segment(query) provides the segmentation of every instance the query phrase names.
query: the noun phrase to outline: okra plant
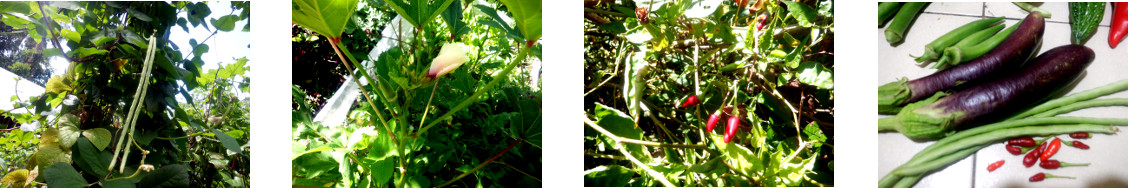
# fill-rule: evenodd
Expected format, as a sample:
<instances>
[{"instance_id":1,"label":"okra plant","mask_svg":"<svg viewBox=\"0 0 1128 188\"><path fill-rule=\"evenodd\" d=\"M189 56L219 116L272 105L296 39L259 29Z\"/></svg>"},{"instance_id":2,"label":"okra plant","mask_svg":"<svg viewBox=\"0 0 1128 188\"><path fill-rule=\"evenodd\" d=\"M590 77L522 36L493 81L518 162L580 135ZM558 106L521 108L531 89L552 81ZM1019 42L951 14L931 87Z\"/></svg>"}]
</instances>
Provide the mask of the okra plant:
<instances>
[{"instance_id":1,"label":"okra plant","mask_svg":"<svg viewBox=\"0 0 1128 188\"><path fill-rule=\"evenodd\" d=\"M21 36L36 47L25 50L42 54L44 61L64 61L69 66L44 84L46 93L32 96L12 96L15 108L3 109L3 115L18 121L21 128L0 130L0 145L21 151L0 153L4 160L19 162L1 165L4 175L0 182L1 187L233 187L249 186L249 123L247 113L249 78L245 76L247 59L243 58L220 62L206 62L223 65L211 70L203 70L205 63L201 57L211 49L223 50L239 46L208 46L209 39L219 33L249 32L249 24L236 24L249 20L249 2L209 3L174 2L0 2L0 14L3 25L17 31L4 34ZM206 27L208 38L192 38L188 44L171 42L174 30L194 31L189 28ZM210 7L229 6L230 12L212 12Z\"/></svg>"},{"instance_id":2,"label":"okra plant","mask_svg":"<svg viewBox=\"0 0 1128 188\"><path fill-rule=\"evenodd\" d=\"M764 0L754 1L703 1L681 0L633 1L592 1L585 1L585 138L585 186L833 186L833 66L834 17L832 0L793 1Z\"/></svg>"},{"instance_id":3,"label":"okra plant","mask_svg":"<svg viewBox=\"0 0 1128 188\"><path fill-rule=\"evenodd\" d=\"M293 184L297 186L344 187L421 187L476 186L527 187L540 185L541 170L540 145L540 86L537 66L531 66L540 51L540 1L507 0L490 1L436 0L410 1L387 0L365 1L298 0L293 2L293 22L298 26L294 33L295 58L314 62L295 62L295 67L303 64L332 63L339 66L327 69L344 69L345 82L295 77L293 91ZM329 126L340 122L314 121L314 113L331 110L318 103L328 97L350 93L320 93L348 84L360 85L356 101L347 101L348 117L340 126ZM311 84L326 82L333 86Z\"/></svg>"}]
</instances>

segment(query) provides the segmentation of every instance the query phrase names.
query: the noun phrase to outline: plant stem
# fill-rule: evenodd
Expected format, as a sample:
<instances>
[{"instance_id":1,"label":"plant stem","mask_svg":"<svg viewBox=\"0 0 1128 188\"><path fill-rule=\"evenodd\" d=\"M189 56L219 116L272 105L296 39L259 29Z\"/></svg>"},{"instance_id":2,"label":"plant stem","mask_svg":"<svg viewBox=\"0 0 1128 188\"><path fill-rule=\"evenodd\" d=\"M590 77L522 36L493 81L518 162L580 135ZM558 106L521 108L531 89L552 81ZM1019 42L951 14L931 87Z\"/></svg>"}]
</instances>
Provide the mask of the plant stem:
<instances>
[{"instance_id":1,"label":"plant stem","mask_svg":"<svg viewBox=\"0 0 1128 188\"><path fill-rule=\"evenodd\" d=\"M446 113L422 128L414 135L417 137L435 125L441 120L451 116L455 113L465 108L477 99L486 93L493 90L492 89L495 85L502 80L506 79L512 72L515 67L523 61L531 50L531 46L526 46L525 48L521 49L515 59L514 59L508 64L506 68L494 75L491 81L481 88L479 88L476 92Z\"/></svg>"},{"instance_id":2,"label":"plant stem","mask_svg":"<svg viewBox=\"0 0 1128 188\"><path fill-rule=\"evenodd\" d=\"M515 146L520 143L524 139L519 139L514 142L510 144L507 148L503 150L488 160L482 163L470 170L465 172L454 178L453 179L446 182L435 187L443 187L455 182L456 181L478 170L483 167L487 164L495 160L501 156L506 153Z\"/></svg>"},{"instance_id":3,"label":"plant stem","mask_svg":"<svg viewBox=\"0 0 1128 188\"><path fill-rule=\"evenodd\" d=\"M705 145L700 144L694 145L674 144L662 143L647 141L638 140L627 138L617 136L603 128L589 119L585 117L585 124L607 136L610 137L618 143L626 143L640 145L656 147L673 148L679 148L702 149L706 149L709 148Z\"/></svg>"},{"instance_id":4,"label":"plant stem","mask_svg":"<svg viewBox=\"0 0 1128 188\"><path fill-rule=\"evenodd\" d=\"M359 77L356 76L356 74L349 74L353 77L353 81L359 86L361 86L361 91L364 96L372 109L376 112L377 116L381 123L387 131L391 131L388 124L383 117L382 113L378 107L373 103L369 93L367 91L359 81ZM346 59L342 54L342 50L339 49L338 44L335 40L329 40L337 54L342 60L348 62L342 63L350 70L349 73L353 73L353 69L350 65L350 59ZM357 64L358 71L366 78L368 79L370 84L379 84L375 82L367 75L367 71L364 70L360 64ZM395 139L395 134L391 134L392 139Z\"/></svg>"},{"instance_id":5,"label":"plant stem","mask_svg":"<svg viewBox=\"0 0 1128 188\"><path fill-rule=\"evenodd\" d=\"M167 140L172 140L183 139L195 136L198 136L203 134L207 132L198 132L193 134L177 137L156 137L156 139Z\"/></svg>"}]
</instances>

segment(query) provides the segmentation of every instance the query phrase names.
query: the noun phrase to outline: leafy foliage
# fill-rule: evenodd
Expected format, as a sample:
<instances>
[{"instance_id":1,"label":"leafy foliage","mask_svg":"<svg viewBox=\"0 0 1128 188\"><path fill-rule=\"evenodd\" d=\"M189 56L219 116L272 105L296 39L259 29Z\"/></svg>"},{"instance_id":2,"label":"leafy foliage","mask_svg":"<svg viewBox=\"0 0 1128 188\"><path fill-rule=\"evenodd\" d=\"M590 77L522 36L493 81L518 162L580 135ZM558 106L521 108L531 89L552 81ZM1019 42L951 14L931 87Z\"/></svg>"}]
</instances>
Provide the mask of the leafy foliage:
<instances>
[{"instance_id":1,"label":"leafy foliage","mask_svg":"<svg viewBox=\"0 0 1128 188\"><path fill-rule=\"evenodd\" d=\"M209 50L205 40L198 43L193 39L185 49L169 41L171 30L204 27L217 33L234 31L239 22L247 22L242 31L249 31L249 2L230 2L232 11L217 19L205 20L211 13L208 3L176 2L4 2L0 13L4 25L26 32L36 47L24 49L43 56L64 58L70 65L64 72L46 81L47 93L24 99L13 97L17 110L6 111L5 115L28 127L43 126L32 133L15 130L0 132L0 145L13 151L0 154L5 159L0 165L5 171L26 172L29 180L21 181L31 186L70 187L213 187L248 186L246 181L233 181L219 176L245 179L249 173L247 165L249 130L246 96L232 93L248 91L249 78L245 76L247 58L239 59L227 66L205 72L201 68L205 62L199 57ZM236 151L218 157L241 167L200 163L205 153L225 152ZM210 169L212 173L189 176L189 163L194 173ZM23 187L20 181L3 181L8 186ZM204 96L189 93L219 93Z\"/></svg>"},{"instance_id":2,"label":"leafy foliage","mask_svg":"<svg viewBox=\"0 0 1128 188\"><path fill-rule=\"evenodd\" d=\"M833 0L797 1L707 1L669 0L638 3L627 1L586 1L585 112L589 121L585 122L585 186L833 186ZM740 124L732 142L725 142L726 123L718 123L713 133L706 130L706 120L716 112L737 117ZM694 94L701 105L683 108L682 102Z\"/></svg>"},{"instance_id":3,"label":"leafy foliage","mask_svg":"<svg viewBox=\"0 0 1128 188\"><path fill-rule=\"evenodd\" d=\"M512 74L513 72L526 73L525 68L515 69L539 46L536 41L510 40L508 30L496 30L480 22L491 18L473 11L470 7L486 7L493 10L502 5L498 2L475 2L455 0L407 1L362 1L353 20L359 20L353 33L342 35L339 43L330 37L336 35L309 28L314 33L296 32L295 42L315 41L325 45L317 36L329 36L329 47L340 47L340 52L327 50L305 51L304 46L301 56L316 55L360 69L352 78L372 83L362 87L361 97L351 107L345 125L330 127L311 120L321 104L310 103L306 91L334 91L324 85L295 85L292 91L293 104L292 183L297 186L353 187L423 187L462 186L527 187L540 185L540 99L539 86L532 74ZM469 61L448 74L434 78L426 77L430 64L445 43L467 43ZM400 31L411 36L377 36L371 32L396 28L382 18L370 23L372 15L402 15L412 26ZM368 51L381 39L392 39L396 46L384 52L366 56L353 56L353 51ZM356 59L372 61L371 67L364 66ZM492 22L511 25L499 19ZM350 39L368 36L372 39Z\"/></svg>"}]
</instances>

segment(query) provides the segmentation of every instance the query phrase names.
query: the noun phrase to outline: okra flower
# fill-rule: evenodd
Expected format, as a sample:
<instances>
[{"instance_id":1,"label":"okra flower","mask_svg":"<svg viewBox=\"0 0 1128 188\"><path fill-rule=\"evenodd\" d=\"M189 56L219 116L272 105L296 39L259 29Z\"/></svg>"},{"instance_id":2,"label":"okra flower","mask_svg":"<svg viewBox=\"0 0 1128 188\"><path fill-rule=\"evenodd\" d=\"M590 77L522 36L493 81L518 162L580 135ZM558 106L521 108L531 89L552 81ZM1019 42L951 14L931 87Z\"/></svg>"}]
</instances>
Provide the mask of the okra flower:
<instances>
[{"instance_id":1,"label":"okra flower","mask_svg":"<svg viewBox=\"0 0 1128 188\"><path fill-rule=\"evenodd\" d=\"M438 56L433 60L427 76L431 78L435 78L451 72L456 69L464 63L469 60L466 54L467 53L464 45L460 43L445 43L442 47Z\"/></svg>"}]
</instances>

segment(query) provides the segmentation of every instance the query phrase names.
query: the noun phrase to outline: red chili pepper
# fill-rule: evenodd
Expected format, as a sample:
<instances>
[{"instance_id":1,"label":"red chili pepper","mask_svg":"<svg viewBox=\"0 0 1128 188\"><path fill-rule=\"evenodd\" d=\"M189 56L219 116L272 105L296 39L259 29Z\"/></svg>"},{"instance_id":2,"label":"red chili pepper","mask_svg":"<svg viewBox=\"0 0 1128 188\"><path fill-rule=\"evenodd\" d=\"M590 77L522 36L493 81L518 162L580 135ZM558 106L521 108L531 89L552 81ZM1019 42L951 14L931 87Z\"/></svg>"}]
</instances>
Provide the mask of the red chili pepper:
<instances>
[{"instance_id":1,"label":"red chili pepper","mask_svg":"<svg viewBox=\"0 0 1128 188\"><path fill-rule=\"evenodd\" d=\"M1056 169L1061 167L1076 166L1087 166L1090 164L1088 163L1078 164L1070 163L1066 163L1051 159L1052 160L1041 161L1043 162L1039 165L1043 168L1046 169Z\"/></svg>"},{"instance_id":2,"label":"red chili pepper","mask_svg":"<svg viewBox=\"0 0 1128 188\"><path fill-rule=\"evenodd\" d=\"M683 108L685 108L695 106L699 104L700 102L698 99L697 95L691 95L685 100L681 106Z\"/></svg>"},{"instance_id":3,"label":"red chili pepper","mask_svg":"<svg viewBox=\"0 0 1128 188\"><path fill-rule=\"evenodd\" d=\"M740 124L740 120L739 115L733 114L732 117L729 117L728 122L727 128L724 139L725 143L727 143L731 142L732 138L735 137L736 133L739 128Z\"/></svg>"},{"instance_id":4,"label":"red chili pepper","mask_svg":"<svg viewBox=\"0 0 1128 188\"><path fill-rule=\"evenodd\" d=\"M1036 174L1029 179L1030 182L1037 182L1042 181L1047 178L1062 178L1075 179L1075 177L1064 176L1060 176L1049 174L1043 173L1040 173Z\"/></svg>"},{"instance_id":5,"label":"red chili pepper","mask_svg":"<svg viewBox=\"0 0 1128 188\"><path fill-rule=\"evenodd\" d=\"M1061 146L1061 140L1058 138L1054 138L1044 149L1040 157L1041 161L1044 162L1057 153Z\"/></svg>"},{"instance_id":6,"label":"red chili pepper","mask_svg":"<svg viewBox=\"0 0 1128 188\"><path fill-rule=\"evenodd\" d=\"M757 30L761 30L765 26L767 21L768 21L767 16L767 14L761 14L755 19L757 22L757 27L756 25Z\"/></svg>"},{"instance_id":7,"label":"red chili pepper","mask_svg":"<svg viewBox=\"0 0 1128 188\"><path fill-rule=\"evenodd\" d=\"M642 7L638 8L635 11L636 16L641 23L645 23L644 24L649 22L648 16L648 12L646 8L640 8Z\"/></svg>"},{"instance_id":8,"label":"red chili pepper","mask_svg":"<svg viewBox=\"0 0 1128 188\"><path fill-rule=\"evenodd\" d=\"M1091 148L1087 145L1079 141L1073 140L1075 141L1069 142L1065 142L1066 145L1081 149L1086 150L1090 149Z\"/></svg>"},{"instance_id":9,"label":"red chili pepper","mask_svg":"<svg viewBox=\"0 0 1128 188\"><path fill-rule=\"evenodd\" d=\"M986 167L989 172L991 172L1002 166L1005 162L1005 160L999 160L999 161L992 163Z\"/></svg>"},{"instance_id":10,"label":"red chili pepper","mask_svg":"<svg viewBox=\"0 0 1128 188\"><path fill-rule=\"evenodd\" d=\"M748 5L749 1L750 0L733 0L737 5L740 8L746 7Z\"/></svg>"},{"instance_id":11,"label":"red chili pepper","mask_svg":"<svg viewBox=\"0 0 1128 188\"><path fill-rule=\"evenodd\" d=\"M711 115L707 121L707 127L706 127L708 132L713 132L715 126L719 121L722 118L723 114L721 110L718 110Z\"/></svg>"},{"instance_id":12,"label":"red chili pepper","mask_svg":"<svg viewBox=\"0 0 1128 188\"><path fill-rule=\"evenodd\" d=\"M1128 2L1113 2L1112 10L1113 8L1112 17L1112 22L1110 22L1110 30L1108 39L1110 47L1115 48L1118 44L1128 33Z\"/></svg>"},{"instance_id":13,"label":"red chili pepper","mask_svg":"<svg viewBox=\"0 0 1128 188\"><path fill-rule=\"evenodd\" d=\"M1022 154L1022 148L1016 145L1008 145L1010 144L1006 145L1006 150L1011 153L1011 154L1016 155Z\"/></svg>"},{"instance_id":14,"label":"red chili pepper","mask_svg":"<svg viewBox=\"0 0 1128 188\"><path fill-rule=\"evenodd\" d=\"M1075 132L1077 133L1073 133L1069 134L1070 137L1076 139L1083 139L1090 138L1091 135L1089 133L1085 132Z\"/></svg>"},{"instance_id":15,"label":"red chili pepper","mask_svg":"<svg viewBox=\"0 0 1128 188\"><path fill-rule=\"evenodd\" d=\"M1033 166L1038 160L1039 156L1041 153L1039 149L1042 147L1039 147L1030 152L1029 152L1024 156L1023 161L1023 165L1028 168Z\"/></svg>"},{"instance_id":16,"label":"red chili pepper","mask_svg":"<svg viewBox=\"0 0 1128 188\"><path fill-rule=\"evenodd\" d=\"M1032 147L1037 145L1036 141L1033 138L1029 137L1020 137L1022 138L1017 138L1009 140L1007 143L1011 145L1016 145L1026 147Z\"/></svg>"}]
</instances>

